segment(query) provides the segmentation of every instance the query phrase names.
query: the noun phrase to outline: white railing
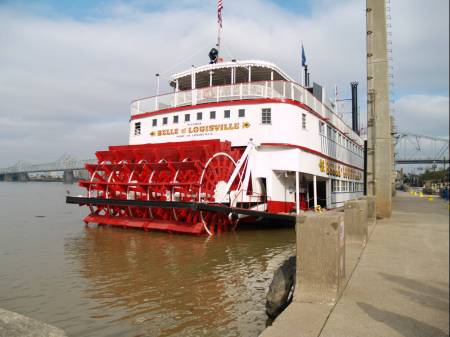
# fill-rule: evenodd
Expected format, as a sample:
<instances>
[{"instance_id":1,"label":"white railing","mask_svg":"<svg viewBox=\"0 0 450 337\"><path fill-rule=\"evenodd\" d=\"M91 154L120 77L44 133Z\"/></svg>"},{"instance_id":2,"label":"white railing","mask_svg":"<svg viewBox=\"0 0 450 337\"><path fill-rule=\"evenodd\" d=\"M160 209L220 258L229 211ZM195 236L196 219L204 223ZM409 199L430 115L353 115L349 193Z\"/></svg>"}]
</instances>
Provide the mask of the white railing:
<instances>
[{"instance_id":1,"label":"white railing","mask_svg":"<svg viewBox=\"0 0 450 337\"><path fill-rule=\"evenodd\" d=\"M206 87L192 90L180 91L162 95L144 98L136 100L131 103L131 116L173 108L208 103L238 100L247 100L263 98L269 98L288 99L302 103L308 106L342 132L354 139L360 138L344 121L327 106L314 97L310 92L300 85L294 82L284 81L267 81L243 83L230 85Z\"/></svg>"},{"instance_id":2,"label":"white railing","mask_svg":"<svg viewBox=\"0 0 450 337\"><path fill-rule=\"evenodd\" d=\"M349 149L344 145L339 143L332 139L327 137L326 135L320 134L321 142L321 152L332 158L336 159L343 162L352 163L356 166L361 167L364 161L363 157L363 153L358 151L357 149Z\"/></svg>"}]
</instances>

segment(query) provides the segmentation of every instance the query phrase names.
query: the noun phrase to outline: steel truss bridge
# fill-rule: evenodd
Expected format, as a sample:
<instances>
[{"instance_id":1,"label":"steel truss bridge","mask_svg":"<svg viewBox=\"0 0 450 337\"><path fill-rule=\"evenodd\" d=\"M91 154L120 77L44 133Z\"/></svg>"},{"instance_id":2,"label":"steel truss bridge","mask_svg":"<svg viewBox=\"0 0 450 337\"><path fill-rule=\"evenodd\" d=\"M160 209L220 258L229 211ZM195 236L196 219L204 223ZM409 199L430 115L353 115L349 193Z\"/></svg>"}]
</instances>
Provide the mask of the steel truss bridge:
<instances>
[{"instance_id":1,"label":"steel truss bridge","mask_svg":"<svg viewBox=\"0 0 450 337\"><path fill-rule=\"evenodd\" d=\"M4 168L0 168L0 180L13 181L25 181L29 180L28 174L33 173L58 172L62 172L64 173L63 177L64 181L70 183L73 181L74 171L85 170L85 163L96 163L97 159L90 159L84 160L65 154L55 161L41 164L34 164L21 160L12 166Z\"/></svg>"},{"instance_id":2,"label":"steel truss bridge","mask_svg":"<svg viewBox=\"0 0 450 337\"><path fill-rule=\"evenodd\" d=\"M433 137L425 135L420 135L409 133L399 132L394 135L395 147L395 160L396 164L431 164L434 166L438 164L449 164L449 139Z\"/></svg>"}]
</instances>

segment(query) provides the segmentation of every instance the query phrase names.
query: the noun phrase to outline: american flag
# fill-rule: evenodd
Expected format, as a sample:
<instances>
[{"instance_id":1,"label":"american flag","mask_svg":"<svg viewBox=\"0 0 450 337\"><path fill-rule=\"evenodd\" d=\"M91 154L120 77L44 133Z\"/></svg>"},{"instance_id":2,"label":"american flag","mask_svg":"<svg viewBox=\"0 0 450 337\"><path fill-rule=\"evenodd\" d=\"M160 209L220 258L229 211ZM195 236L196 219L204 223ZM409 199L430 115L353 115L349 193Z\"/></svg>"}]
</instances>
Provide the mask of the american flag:
<instances>
[{"instance_id":1,"label":"american flag","mask_svg":"<svg viewBox=\"0 0 450 337\"><path fill-rule=\"evenodd\" d=\"M218 0L218 24L219 24L221 28L222 26L222 16L223 2L222 0Z\"/></svg>"}]
</instances>

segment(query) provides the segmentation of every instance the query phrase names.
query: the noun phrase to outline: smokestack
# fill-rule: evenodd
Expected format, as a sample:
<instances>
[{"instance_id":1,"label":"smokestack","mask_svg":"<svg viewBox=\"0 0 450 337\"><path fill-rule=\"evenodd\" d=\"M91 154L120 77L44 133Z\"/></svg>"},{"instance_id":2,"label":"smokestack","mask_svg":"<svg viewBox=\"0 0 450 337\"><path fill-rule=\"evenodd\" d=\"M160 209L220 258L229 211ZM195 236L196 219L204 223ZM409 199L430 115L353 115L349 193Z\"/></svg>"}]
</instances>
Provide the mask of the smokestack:
<instances>
[{"instance_id":1,"label":"smokestack","mask_svg":"<svg viewBox=\"0 0 450 337\"><path fill-rule=\"evenodd\" d=\"M357 86L358 88L358 82L351 82L352 102L352 128L354 132L355 132L359 135L358 115L358 99L357 94L358 96L358 91Z\"/></svg>"},{"instance_id":2,"label":"smokestack","mask_svg":"<svg viewBox=\"0 0 450 337\"><path fill-rule=\"evenodd\" d=\"M304 87L308 87L308 67L309 66L305 65L304 70Z\"/></svg>"}]
</instances>

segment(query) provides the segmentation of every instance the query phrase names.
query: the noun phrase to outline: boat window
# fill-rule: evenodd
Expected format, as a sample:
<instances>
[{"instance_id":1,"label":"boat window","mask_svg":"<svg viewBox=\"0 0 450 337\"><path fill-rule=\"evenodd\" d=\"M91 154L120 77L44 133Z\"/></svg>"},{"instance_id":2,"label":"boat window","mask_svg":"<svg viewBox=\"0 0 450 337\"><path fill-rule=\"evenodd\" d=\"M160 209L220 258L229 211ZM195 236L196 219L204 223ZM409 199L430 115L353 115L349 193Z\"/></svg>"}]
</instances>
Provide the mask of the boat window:
<instances>
[{"instance_id":1,"label":"boat window","mask_svg":"<svg viewBox=\"0 0 450 337\"><path fill-rule=\"evenodd\" d=\"M230 118L230 110L225 110L224 113L224 118Z\"/></svg>"},{"instance_id":2,"label":"boat window","mask_svg":"<svg viewBox=\"0 0 450 337\"><path fill-rule=\"evenodd\" d=\"M271 109L269 108L265 109L262 109L262 124L271 124Z\"/></svg>"},{"instance_id":3,"label":"boat window","mask_svg":"<svg viewBox=\"0 0 450 337\"><path fill-rule=\"evenodd\" d=\"M178 124L179 120L179 116L178 115L174 115L176 116L173 116L173 122L174 124Z\"/></svg>"},{"instance_id":4,"label":"boat window","mask_svg":"<svg viewBox=\"0 0 450 337\"><path fill-rule=\"evenodd\" d=\"M337 190L337 183L338 181L334 179L332 179L332 192L336 192Z\"/></svg>"},{"instance_id":5,"label":"boat window","mask_svg":"<svg viewBox=\"0 0 450 337\"><path fill-rule=\"evenodd\" d=\"M152 126L155 127L157 126L157 119L153 119L152 122Z\"/></svg>"},{"instance_id":6,"label":"boat window","mask_svg":"<svg viewBox=\"0 0 450 337\"><path fill-rule=\"evenodd\" d=\"M168 117L164 117L163 119L163 123L161 124L166 125L168 124Z\"/></svg>"},{"instance_id":7,"label":"boat window","mask_svg":"<svg viewBox=\"0 0 450 337\"><path fill-rule=\"evenodd\" d=\"M305 129L306 129L306 114L302 114L302 128Z\"/></svg>"},{"instance_id":8,"label":"boat window","mask_svg":"<svg viewBox=\"0 0 450 337\"><path fill-rule=\"evenodd\" d=\"M202 120L202 112L197 112L197 120Z\"/></svg>"},{"instance_id":9,"label":"boat window","mask_svg":"<svg viewBox=\"0 0 450 337\"><path fill-rule=\"evenodd\" d=\"M136 136L141 134L141 124L140 122L136 122L134 125L134 135L136 135Z\"/></svg>"},{"instance_id":10,"label":"boat window","mask_svg":"<svg viewBox=\"0 0 450 337\"><path fill-rule=\"evenodd\" d=\"M243 118L241 117L245 117L245 109L239 109L238 113L238 117Z\"/></svg>"},{"instance_id":11,"label":"boat window","mask_svg":"<svg viewBox=\"0 0 450 337\"><path fill-rule=\"evenodd\" d=\"M185 116L184 117L186 118L184 118L185 122L189 122L190 120L190 114L185 114Z\"/></svg>"},{"instance_id":12,"label":"boat window","mask_svg":"<svg viewBox=\"0 0 450 337\"><path fill-rule=\"evenodd\" d=\"M216 117L216 111L210 111L210 119L215 119Z\"/></svg>"},{"instance_id":13,"label":"boat window","mask_svg":"<svg viewBox=\"0 0 450 337\"><path fill-rule=\"evenodd\" d=\"M319 122L319 128L320 134L324 135L325 133L325 126L324 122L320 121Z\"/></svg>"}]
</instances>

